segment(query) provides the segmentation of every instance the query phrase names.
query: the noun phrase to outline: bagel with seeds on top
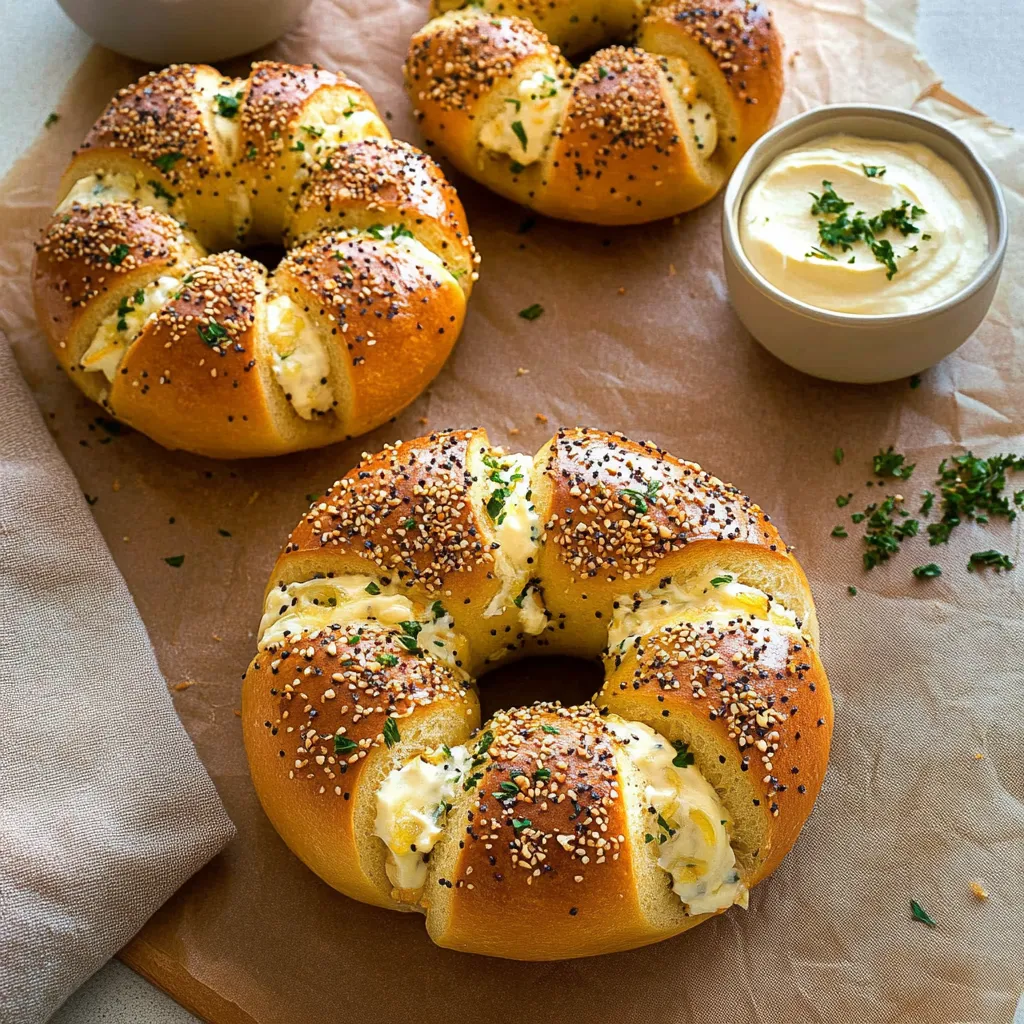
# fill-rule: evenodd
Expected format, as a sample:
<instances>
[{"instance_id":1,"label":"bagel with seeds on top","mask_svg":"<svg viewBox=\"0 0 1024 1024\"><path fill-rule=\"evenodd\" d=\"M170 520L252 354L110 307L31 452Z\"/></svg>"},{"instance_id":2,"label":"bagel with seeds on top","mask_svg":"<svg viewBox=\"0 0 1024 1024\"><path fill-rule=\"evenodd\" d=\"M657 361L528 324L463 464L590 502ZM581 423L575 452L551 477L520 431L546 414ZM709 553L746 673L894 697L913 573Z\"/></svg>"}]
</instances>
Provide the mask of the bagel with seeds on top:
<instances>
[{"instance_id":1,"label":"bagel with seeds on top","mask_svg":"<svg viewBox=\"0 0 1024 1024\"><path fill-rule=\"evenodd\" d=\"M612 225L640 223L676 215L705 203L719 191L745 151L768 129L777 111L783 88L781 40L764 5L750 0L599 0L431 0L432 20L412 38L405 66L406 87L426 138L462 171L502 195L543 214L575 221ZM562 55L583 53L603 46L574 69Z\"/></svg>"},{"instance_id":2,"label":"bagel with seeds on top","mask_svg":"<svg viewBox=\"0 0 1024 1024\"><path fill-rule=\"evenodd\" d=\"M245 674L242 699L243 734L255 788L273 825L296 854L334 888L356 899L397 910L422 911L432 940L455 949L523 960L559 959L623 950L669 937L747 900L749 889L776 869L809 815L825 774L833 721L830 687L818 656L815 609L805 575L765 513L734 488L651 444L583 428L561 431L532 458L492 447L484 430L442 431L368 455L309 509L287 540L267 588L256 655ZM556 701L500 712L482 726L473 678L504 658L545 651L605 658L605 683L591 703L566 708Z\"/></svg>"},{"instance_id":3,"label":"bagel with seeds on top","mask_svg":"<svg viewBox=\"0 0 1024 1024\"><path fill-rule=\"evenodd\" d=\"M262 456L324 445L369 431L407 406L439 372L461 330L478 260L459 199L434 162L415 148L392 138L368 94L348 78L315 67L260 61L246 80L226 78L209 66L179 65L149 74L117 95L79 148L62 180L60 203L37 248L32 282L37 316L61 365L87 396L163 445L217 457ZM229 247L282 241L289 251L273 273Z\"/></svg>"}]
</instances>

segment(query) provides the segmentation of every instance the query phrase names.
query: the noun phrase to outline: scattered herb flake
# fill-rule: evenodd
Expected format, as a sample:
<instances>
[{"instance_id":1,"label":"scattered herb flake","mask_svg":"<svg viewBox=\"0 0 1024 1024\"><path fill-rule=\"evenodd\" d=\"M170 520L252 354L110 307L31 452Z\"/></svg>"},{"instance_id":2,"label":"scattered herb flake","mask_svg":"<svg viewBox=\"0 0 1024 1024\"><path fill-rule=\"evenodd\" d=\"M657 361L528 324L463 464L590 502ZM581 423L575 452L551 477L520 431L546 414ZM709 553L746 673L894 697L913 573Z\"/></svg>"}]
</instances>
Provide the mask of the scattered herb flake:
<instances>
[{"instance_id":1,"label":"scattered herb flake","mask_svg":"<svg viewBox=\"0 0 1024 1024\"><path fill-rule=\"evenodd\" d=\"M511 127L513 132L521 144L524 151L527 149L528 143L526 131L521 121L516 121L512 122Z\"/></svg>"},{"instance_id":2,"label":"scattered herb flake","mask_svg":"<svg viewBox=\"0 0 1024 1024\"><path fill-rule=\"evenodd\" d=\"M545 310L539 303L535 303L519 311L519 317L529 321L533 321L540 317Z\"/></svg>"},{"instance_id":3,"label":"scattered herb flake","mask_svg":"<svg viewBox=\"0 0 1024 1024\"><path fill-rule=\"evenodd\" d=\"M694 765L694 757L688 748L688 744L677 740L672 742L672 746L677 751L672 763L676 768L685 768Z\"/></svg>"},{"instance_id":4,"label":"scattered herb flake","mask_svg":"<svg viewBox=\"0 0 1024 1024\"><path fill-rule=\"evenodd\" d=\"M894 447L890 445L888 449L875 455L873 459L873 470L876 475L882 477L889 477L906 480L910 478L916 465L906 463L904 455L894 451Z\"/></svg>"},{"instance_id":5,"label":"scattered herb flake","mask_svg":"<svg viewBox=\"0 0 1024 1024\"><path fill-rule=\"evenodd\" d=\"M929 564L919 565L912 570L912 574L919 579L934 578L942 575L941 567L934 563L927 563Z\"/></svg>"},{"instance_id":6,"label":"scattered herb flake","mask_svg":"<svg viewBox=\"0 0 1024 1024\"><path fill-rule=\"evenodd\" d=\"M396 720L389 716L385 721L383 729L383 738L388 748L392 747L399 742L401 738Z\"/></svg>"},{"instance_id":7,"label":"scattered herb flake","mask_svg":"<svg viewBox=\"0 0 1024 1024\"><path fill-rule=\"evenodd\" d=\"M921 906L918 902L911 900L910 903L912 916L914 920L921 922L932 928L938 927L936 923Z\"/></svg>"},{"instance_id":8,"label":"scattered herb flake","mask_svg":"<svg viewBox=\"0 0 1024 1024\"><path fill-rule=\"evenodd\" d=\"M844 538L848 537L848 533L844 526L840 525L835 525L831 532L831 536L837 538Z\"/></svg>"},{"instance_id":9,"label":"scattered herb flake","mask_svg":"<svg viewBox=\"0 0 1024 1024\"><path fill-rule=\"evenodd\" d=\"M169 566L176 568L181 567L185 559L185 555L182 554L163 558L164 560Z\"/></svg>"},{"instance_id":10,"label":"scattered herb flake","mask_svg":"<svg viewBox=\"0 0 1024 1024\"><path fill-rule=\"evenodd\" d=\"M334 735L334 750L335 754L344 755L350 754L358 749L358 744L350 738L340 735Z\"/></svg>"},{"instance_id":11,"label":"scattered herb flake","mask_svg":"<svg viewBox=\"0 0 1024 1024\"><path fill-rule=\"evenodd\" d=\"M836 464L838 465L842 464L845 456L844 449L841 447L836 447L834 450L833 457Z\"/></svg>"},{"instance_id":12,"label":"scattered herb flake","mask_svg":"<svg viewBox=\"0 0 1024 1024\"><path fill-rule=\"evenodd\" d=\"M968 570L974 572L986 567L993 568L996 572L1013 569L1014 565L1009 556L993 549L983 550L969 555Z\"/></svg>"}]
</instances>

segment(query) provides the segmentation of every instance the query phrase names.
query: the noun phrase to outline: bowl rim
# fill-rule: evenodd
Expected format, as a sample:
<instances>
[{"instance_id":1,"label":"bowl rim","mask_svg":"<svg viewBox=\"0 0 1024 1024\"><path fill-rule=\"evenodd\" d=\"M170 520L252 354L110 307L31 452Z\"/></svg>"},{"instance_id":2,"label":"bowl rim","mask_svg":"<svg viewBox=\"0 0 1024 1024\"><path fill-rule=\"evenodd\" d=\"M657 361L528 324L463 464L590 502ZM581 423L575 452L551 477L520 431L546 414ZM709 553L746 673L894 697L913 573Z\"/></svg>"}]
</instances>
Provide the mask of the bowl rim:
<instances>
[{"instance_id":1,"label":"bowl rim","mask_svg":"<svg viewBox=\"0 0 1024 1024\"><path fill-rule=\"evenodd\" d=\"M969 299L984 288L1000 270L1008 243L1009 226L1004 197L996 177L967 141L933 118L904 108L866 103L843 103L820 106L803 112L775 126L752 145L734 169L725 191L722 223L726 250L735 265L751 284L767 294L775 303L803 316L836 325L874 328L918 322L939 315ZM807 303L786 293L767 280L748 258L739 239L738 222L743 199L754 181L742 185L751 165L765 149L778 145L778 154L783 152L786 138L802 125L843 115L866 116L893 123L913 123L928 132L941 137L960 151L976 172L995 214L994 224L981 203L990 230L994 226L995 244L970 281L951 296L918 310L889 313L860 314L830 310ZM977 199L977 190L968 182ZM835 134L834 129L821 134Z\"/></svg>"}]
</instances>

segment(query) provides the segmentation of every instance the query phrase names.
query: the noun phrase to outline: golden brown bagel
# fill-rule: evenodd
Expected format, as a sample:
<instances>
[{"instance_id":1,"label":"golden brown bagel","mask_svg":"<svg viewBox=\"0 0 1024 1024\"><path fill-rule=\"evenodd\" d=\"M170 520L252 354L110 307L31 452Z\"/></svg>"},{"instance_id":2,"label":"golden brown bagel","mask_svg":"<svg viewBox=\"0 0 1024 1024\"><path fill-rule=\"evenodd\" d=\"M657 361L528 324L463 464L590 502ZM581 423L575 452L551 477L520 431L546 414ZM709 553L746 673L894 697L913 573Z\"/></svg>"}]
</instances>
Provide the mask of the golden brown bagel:
<instances>
[{"instance_id":1,"label":"golden brown bagel","mask_svg":"<svg viewBox=\"0 0 1024 1024\"><path fill-rule=\"evenodd\" d=\"M776 114L782 94L781 41L763 4L741 0L543 0L477 0L431 0L432 20L412 38L405 66L406 86L426 138L463 172L509 198L550 216L601 224L641 223L681 213L703 204L718 192L746 149L767 129ZM587 52L603 46L574 71L561 54Z\"/></svg>"},{"instance_id":2,"label":"golden brown bagel","mask_svg":"<svg viewBox=\"0 0 1024 1024\"><path fill-rule=\"evenodd\" d=\"M61 364L89 397L162 444L217 457L269 455L322 445L365 432L394 416L433 380L459 336L478 261L457 194L428 156L392 138L369 96L351 80L319 68L261 61L246 80L225 78L211 67L183 65L152 73L118 93L75 154L62 182L60 206L38 245L33 283L37 315ZM274 273L226 247L284 239L290 251Z\"/></svg>"},{"instance_id":3,"label":"golden brown bagel","mask_svg":"<svg viewBox=\"0 0 1024 1024\"><path fill-rule=\"evenodd\" d=\"M830 687L818 657L813 600L801 569L763 512L735 489L652 445L591 429L562 430L533 457L507 455L478 430L439 432L369 455L313 505L289 537L268 586L257 655L245 676L242 726L256 790L272 822L296 854L339 891L377 905L425 911L430 938L451 948L519 959L558 959L626 949L672 936L747 899L748 889L771 873L795 841L812 808L825 773L832 727ZM471 679L501 658L545 649L606 658L606 682L593 702L576 707L542 704L501 712L472 736L480 715ZM366 756L338 741L356 759L342 769L333 750L337 734L364 744Z\"/></svg>"}]
</instances>

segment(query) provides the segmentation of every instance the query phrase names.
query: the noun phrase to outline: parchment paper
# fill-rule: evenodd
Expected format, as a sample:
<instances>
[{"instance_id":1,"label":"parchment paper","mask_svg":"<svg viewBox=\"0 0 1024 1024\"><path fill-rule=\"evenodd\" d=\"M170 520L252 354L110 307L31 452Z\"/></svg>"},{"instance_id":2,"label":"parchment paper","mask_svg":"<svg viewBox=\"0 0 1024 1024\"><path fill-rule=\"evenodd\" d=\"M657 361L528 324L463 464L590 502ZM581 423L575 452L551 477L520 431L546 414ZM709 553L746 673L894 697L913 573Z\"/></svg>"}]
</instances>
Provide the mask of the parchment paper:
<instances>
[{"instance_id":1,"label":"parchment paper","mask_svg":"<svg viewBox=\"0 0 1024 1024\"><path fill-rule=\"evenodd\" d=\"M911 389L907 383L853 388L808 379L772 360L742 329L726 302L719 238L720 202L673 222L616 231L544 220L519 234L526 213L467 181L456 178L484 261L463 338L434 386L394 423L350 444L274 461L224 464L164 451L137 433L108 434L91 406L57 370L31 317L28 275L32 240L49 215L64 160L114 91L145 68L94 50L75 77L53 126L4 181L0 211L0 309L19 361L118 561L149 630L179 710L241 834L232 847L160 911L124 957L211 1020L275 1024L371 1019L731 1022L899 1021L903 1024L1010 1020L1024 975L1024 567L998 576L964 572L968 552L995 546L1024 564L1020 525L963 526L948 550L910 541L902 558L864 575L858 539L830 539L832 525L847 521L834 496L851 491L866 504L870 457L892 443L920 465L908 492L929 488L938 460L967 447L980 454L1024 449L1024 257L1012 244L995 306L976 336ZM561 424L592 424L652 438L742 487L769 510L802 559L814 587L836 704L836 735L825 788L797 846L773 878L754 892L748 913L737 909L677 939L630 953L576 962L524 965L447 952L431 946L419 919L355 904L326 888L288 853L260 811L247 775L237 715L240 676L252 652L262 590L278 549L307 499L353 465L360 451L437 426L486 424L494 441L532 452ZM1015 236L1024 230L1024 150L1019 139L942 98L935 75L913 49L914 5L846 0L777 0L778 21L787 40L788 87L782 117L824 102L862 99L920 108L944 118L977 144L1004 184ZM272 49L276 56L344 68L371 91L398 137L418 140L399 74L408 38L425 19L425 2L319 0L300 29ZM594 665L537 661L498 672L484 682L485 710L539 696L584 699L598 682ZM909 568L934 559L945 565L941 579L918 583ZM939 925L933 929L910 919L910 899L921 903ZM546 310L534 323L516 315L534 302ZM991 891L987 902L971 896L973 878ZM162 560L183 553L178 570Z\"/></svg>"}]
</instances>

